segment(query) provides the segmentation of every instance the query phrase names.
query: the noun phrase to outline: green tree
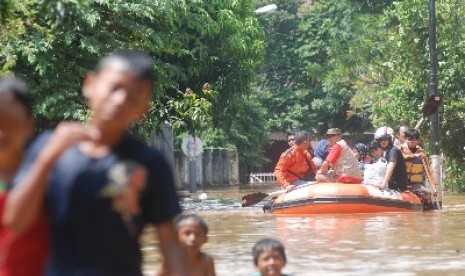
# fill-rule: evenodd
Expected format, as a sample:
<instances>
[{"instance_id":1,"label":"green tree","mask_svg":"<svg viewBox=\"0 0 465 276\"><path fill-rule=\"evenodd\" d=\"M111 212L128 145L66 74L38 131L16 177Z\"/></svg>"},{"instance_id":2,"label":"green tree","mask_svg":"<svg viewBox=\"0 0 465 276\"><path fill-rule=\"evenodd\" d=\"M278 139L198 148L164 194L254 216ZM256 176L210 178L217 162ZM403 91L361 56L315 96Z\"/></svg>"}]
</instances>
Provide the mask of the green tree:
<instances>
[{"instance_id":1,"label":"green tree","mask_svg":"<svg viewBox=\"0 0 465 276\"><path fill-rule=\"evenodd\" d=\"M278 1L280 11L260 19L266 33L267 51L266 61L261 68L261 78L258 83L258 88L261 93L263 104L269 108L270 126L275 130L302 128L324 133L328 127L340 127L353 133L359 132L371 126L368 116L346 116L351 107L349 103L356 91L346 65L353 61L351 43L356 35L357 27L354 20L363 10L360 1L315 1L314 5L310 6L303 5L303 1Z\"/></svg>"},{"instance_id":2,"label":"green tree","mask_svg":"<svg viewBox=\"0 0 465 276\"><path fill-rule=\"evenodd\" d=\"M237 118L223 112L228 109L240 109L233 104L243 104L236 99L245 99L250 92L249 84L254 77L254 71L263 54L262 33L253 14L252 0L179 1L165 0L116 1L104 0L98 1L84 0L78 1L64 0L58 1L44 0L40 1L20 0L15 5L0 32L1 47L0 52L0 73L22 75L32 86L36 103L34 112L38 119L40 128L52 127L60 120L85 120L87 116L85 103L80 94L80 84L85 75L101 57L115 49L126 48L136 48L148 52L153 58L157 76L154 92L155 103L152 111L137 129L143 136L148 137L155 126L165 121L174 122L179 134L188 130L193 121L186 120L188 116L200 116L193 120L218 128L228 134L231 127L238 126ZM215 93L206 101L202 95L192 101L180 92L189 88L200 93L205 82L211 83ZM235 145L236 138L226 135L222 143Z\"/></svg>"}]
</instances>

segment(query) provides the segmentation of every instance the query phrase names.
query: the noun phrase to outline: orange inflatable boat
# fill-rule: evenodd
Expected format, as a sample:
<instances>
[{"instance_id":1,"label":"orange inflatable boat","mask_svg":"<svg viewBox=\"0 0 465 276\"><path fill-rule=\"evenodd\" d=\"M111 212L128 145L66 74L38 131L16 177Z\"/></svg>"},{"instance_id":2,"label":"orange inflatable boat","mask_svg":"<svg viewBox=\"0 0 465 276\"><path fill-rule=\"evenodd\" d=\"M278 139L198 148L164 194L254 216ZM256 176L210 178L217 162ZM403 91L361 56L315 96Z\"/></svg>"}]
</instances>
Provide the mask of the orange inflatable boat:
<instances>
[{"instance_id":1,"label":"orange inflatable boat","mask_svg":"<svg viewBox=\"0 0 465 276\"><path fill-rule=\"evenodd\" d=\"M382 191L372 185L354 184L330 183L320 183L309 185L278 196L274 201L271 207L272 214L320 214L343 213L362 213L423 211L423 206L421 200L413 192L401 192L390 190Z\"/></svg>"}]
</instances>

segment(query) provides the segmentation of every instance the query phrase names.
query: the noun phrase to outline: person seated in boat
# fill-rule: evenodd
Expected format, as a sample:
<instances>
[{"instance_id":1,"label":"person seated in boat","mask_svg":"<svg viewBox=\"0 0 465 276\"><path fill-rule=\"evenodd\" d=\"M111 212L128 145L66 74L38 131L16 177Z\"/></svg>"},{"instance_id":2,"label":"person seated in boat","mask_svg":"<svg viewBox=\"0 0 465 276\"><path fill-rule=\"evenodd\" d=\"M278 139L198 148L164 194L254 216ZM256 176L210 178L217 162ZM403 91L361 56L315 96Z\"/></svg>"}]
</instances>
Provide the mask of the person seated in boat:
<instances>
[{"instance_id":1,"label":"person seated in boat","mask_svg":"<svg viewBox=\"0 0 465 276\"><path fill-rule=\"evenodd\" d=\"M383 149L380 146L376 140L372 140L367 146L372 157L372 164L366 164L365 167L363 179L363 184L371 185L377 187L381 186L385 176L387 167L387 160L383 157L384 153Z\"/></svg>"},{"instance_id":2,"label":"person seated in boat","mask_svg":"<svg viewBox=\"0 0 465 276\"><path fill-rule=\"evenodd\" d=\"M367 146L363 143L356 143L352 150L355 156L358 161L360 168L362 171L362 173L365 168L365 165L373 163L373 161L372 157L367 154Z\"/></svg>"},{"instance_id":3,"label":"person seated in boat","mask_svg":"<svg viewBox=\"0 0 465 276\"><path fill-rule=\"evenodd\" d=\"M426 155L424 150L420 144L420 133L415 129L409 129L406 134L406 141L403 143L401 148L402 154L406 162L409 184L418 184L422 185L424 180L424 174L423 159Z\"/></svg>"},{"instance_id":4,"label":"person seated in boat","mask_svg":"<svg viewBox=\"0 0 465 276\"><path fill-rule=\"evenodd\" d=\"M420 137L420 132L416 129L410 129L405 133L406 139L401 148L403 157L406 163L406 167L408 176L408 188L420 197L424 201L428 201L430 198L430 191L424 187L425 164L428 163L424 160L428 158L424 150L421 146Z\"/></svg>"},{"instance_id":5,"label":"person seated in boat","mask_svg":"<svg viewBox=\"0 0 465 276\"><path fill-rule=\"evenodd\" d=\"M191 213L189 214L180 214L174 219L174 223L177 233L179 241L185 252L187 260L187 264L190 275L195 275L214 276L215 275L214 259L209 255L201 251L201 247L208 241L208 225L199 215ZM165 264L162 264L155 275L159 276L170 275L166 269Z\"/></svg>"},{"instance_id":6,"label":"person seated in boat","mask_svg":"<svg viewBox=\"0 0 465 276\"><path fill-rule=\"evenodd\" d=\"M278 240L270 238L265 238L260 240L253 246L252 251L253 258L255 267L259 272L253 276L285 276L288 274L283 274L282 270L285 266L287 261L284 246Z\"/></svg>"},{"instance_id":7,"label":"person seated in boat","mask_svg":"<svg viewBox=\"0 0 465 276\"><path fill-rule=\"evenodd\" d=\"M288 132L287 135L287 141L290 149L291 148L295 145L295 137L293 132Z\"/></svg>"},{"instance_id":8,"label":"person seated in boat","mask_svg":"<svg viewBox=\"0 0 465 276\"><path fill-rule=\"evenodd\" d=\"M367 147L372 158L373 162L373 163L379 161L380 159L384 159L384 151L376 140L372 140L374 141L369 142Z\"/></svg>"},{"instance_id":9,"label":"person seated in boat","mask_svg":"<svg viewBox=\"0 0 465 276\"><path fill-rule=\"evenodd\" d=\"M320 168L323 162L329 154L330 148L328 145L328 140L326 139L321 139L316 145L314 151L314 156L312 160L317 167L318 168Z\"/></svg>"},{"instance_id":10,"label":"person seated in boat","mask_svg":"<svg viewBox=\"0 0 465 276\"><path fill-rule=\"evenodd\" d=\"M328 182L353 183L358 184L362 183L362 173L358 161L350 148L342 137L342 133L340 129L336 128L331 128L326 132L328 143L331 149L327 157L318 171L316 177L316 181L321 183ZM329 170L332 166L333 170Z\"/></svg>"},{"instance_id":11,"label":"person seated in boat","mask_svg":"<svg viewBox=\"0 0 465 276\"><path fill-rule=\"evenodd\" d=\"M308 132L304 131L299 131L295 133L295 145L291 148L282 153L274 171L274 175L275 175L279 184L284 188L289 191L293 190L297 186L308 183L311 179L311 173L316 173L317 169L312 160L312 156L308 151L310 140Z\"/></svg>"},{"instance_id":12,"label":"person seated in boat","mask_svg":"<svg viewBox=\"0 0 465 276\"><path fill-rule=\"evenodd\" d=\"M406 141L406 137L405 135L408 130L409 130L408 126L404 125L401 125L397 127L394 132L394 146L400 148Z\"/></svg>"},{"instance_id":13,"label":"person seated in boat","mask_svg":"<svg viewBox=\"0 0 465 276\"><path fill-rule=\"evenodd\" d=\"M388 163L385 176L382 183L379 188L383 190L388 188L402 191L406 190L408 177L406 168L405 161L399 148L395 147L393 143L394 141L393 130L389 127L385 126L377 129L375 133L374 137L381 147L385 152L385 157Z\"/></svg>"}]
</instances>

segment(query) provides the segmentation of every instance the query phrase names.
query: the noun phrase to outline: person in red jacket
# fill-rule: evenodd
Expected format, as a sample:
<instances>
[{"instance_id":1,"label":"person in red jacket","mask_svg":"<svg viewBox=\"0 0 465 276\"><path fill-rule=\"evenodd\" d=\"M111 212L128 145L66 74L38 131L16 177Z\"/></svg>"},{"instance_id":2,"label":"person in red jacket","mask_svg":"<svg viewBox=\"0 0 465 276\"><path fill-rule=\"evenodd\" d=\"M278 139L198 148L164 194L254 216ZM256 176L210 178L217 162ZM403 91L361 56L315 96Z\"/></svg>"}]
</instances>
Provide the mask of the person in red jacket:
<instances>
[{"instance_id":1,"label":"person in red jacket","mask_svg":"<svg viewBox=\"0 0 465 276\"><path fill-rule=\"evenodd\" d=\"M291 148L287 150L281 155L274 172L278 182L282 187L289 191L293 190L297 186L307 183L309 179L309 173L316 173L317 169L312 160L312 157L308 150L310 143L309 133L305 131L299 131L294 134L295 141L295 145Z\"/></svg>"},{"instance_id":2,"label":"person in red jacket","mask_svg":"<svg viewBox=\"0 0 465 276\"><path fill-rule=\"evenodd\" d=\"M31 100L29 94L29 88L25 82L15 77L0 77L0 220L3 218L4 206L10 191L10 184L18 169L23 159L24 151L27 143L33 132L34 123L34 119L31 112ZM21 234L15 234L1 222L0 227L0 276L26 276L43 275L45 270L46 261L49 254L49 232L48 223L45 216L40 215L31 225L26 231Z\"/></svg>"}]
</instances>

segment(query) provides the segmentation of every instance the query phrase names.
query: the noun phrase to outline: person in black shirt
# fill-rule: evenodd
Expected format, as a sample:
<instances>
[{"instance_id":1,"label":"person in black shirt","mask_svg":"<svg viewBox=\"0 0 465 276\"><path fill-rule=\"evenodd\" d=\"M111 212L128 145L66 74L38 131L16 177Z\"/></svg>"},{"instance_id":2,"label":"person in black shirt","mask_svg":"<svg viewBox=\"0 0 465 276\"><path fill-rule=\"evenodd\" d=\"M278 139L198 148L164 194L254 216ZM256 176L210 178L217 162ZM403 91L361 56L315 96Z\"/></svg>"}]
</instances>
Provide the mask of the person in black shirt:
<instances>
[{"instance_id":1,"label":"person in black shirt","mask_svg":"<svg viewBox=\"0 0 465 276\"><path fill-rule=\"evenodd\" d=\"M13 188L7 200L3 222L15 232L20 233L28 229L41 210L46 210L51 226L51 254L47 268L46 275L143 275L141 270L142 256L139 239L145 225L153 224L158 234L159 246L170 275L189 275L184 254L178 240L172 219L181 212L171 169L161 152L151 148L131 136L127 130L150 110L155 74L151 59L144 54L134 51L116 51L102 59L94 71L85 78L82 91L88 102L91 117L86 125L76 122L61 122L55 130L40 135L32 145L18 174L13 181Z\"/></svg>"},{"instance_id":2,"label":"person in black shirt","mask_svg":"<svg viewBox=\"0 0 465 276\"><path fill-rule=\"evenodd\" d=\"M386 127L382 127L377 130L375 134L375 138L381 147L385 152L385 157L388 163L387 167L386 174L383 181L381 186L379 186L380 189L384 189L388 188L402 191L407 188L408 175L407 173L405 161L399 148L393 146L393 132L391 128Z\"/></svg>"}]
</instances>

